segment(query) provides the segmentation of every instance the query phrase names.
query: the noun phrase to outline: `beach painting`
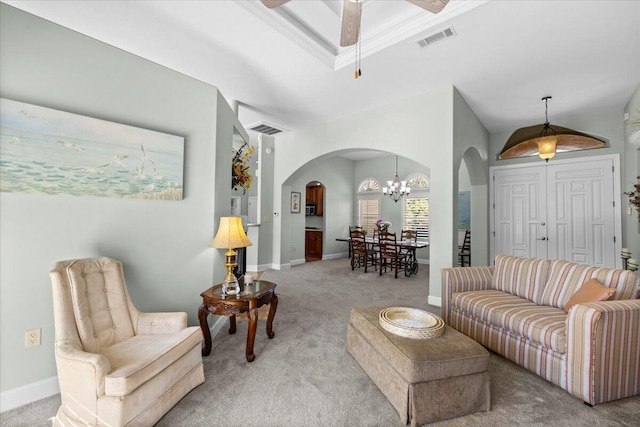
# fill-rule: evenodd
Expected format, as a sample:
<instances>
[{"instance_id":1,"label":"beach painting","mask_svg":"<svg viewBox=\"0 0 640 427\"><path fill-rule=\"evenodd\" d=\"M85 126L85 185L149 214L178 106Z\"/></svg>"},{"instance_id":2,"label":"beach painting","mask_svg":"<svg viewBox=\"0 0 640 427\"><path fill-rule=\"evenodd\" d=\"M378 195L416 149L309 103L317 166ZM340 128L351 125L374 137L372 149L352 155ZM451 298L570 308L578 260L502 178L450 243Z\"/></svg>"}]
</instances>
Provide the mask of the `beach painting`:
<instances>
[{"instance_id":1,"label":"beach painting","mask_svg":"<svg viewBox=\"0 0 640 427\"><path fill-rule=\"evenodd\" d=\"M470 216L471 204L471 197L470 191L461 191L458 195L458 229L471 229L471 220Z\"/></svg>"},{"instance_id":2,"label":"beach painting","mask_svg":"<svg viewBox=\"0 0 640 427\"><path fill-rule=\"evenodd\" d=\"M111 122L6 99L0 97L0 190L4 192L125 198L161 200L183 200L184 137Z\"/></svg>"}]
</instances>

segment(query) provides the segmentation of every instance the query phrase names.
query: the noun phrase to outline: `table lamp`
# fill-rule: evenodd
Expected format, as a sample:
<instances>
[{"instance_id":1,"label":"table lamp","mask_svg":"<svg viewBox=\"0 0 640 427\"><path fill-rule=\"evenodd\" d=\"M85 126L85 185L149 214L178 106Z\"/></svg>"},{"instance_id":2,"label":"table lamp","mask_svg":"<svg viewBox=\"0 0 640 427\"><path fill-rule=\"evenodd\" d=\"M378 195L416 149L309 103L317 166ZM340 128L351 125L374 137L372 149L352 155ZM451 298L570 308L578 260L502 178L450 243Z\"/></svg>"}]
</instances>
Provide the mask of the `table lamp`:
<instances>
[{"instance_id":1,"label":"table lamp","mask_svg":"<svg viewBox=\"0 0 640 427\"><path fill-rule=\"evenodd\" d=\"M251 241L247 237L243 229L241 217L237 216L233 217L221 217L219 227L216 235L210 245L211 248L228 249L225 253L225 264L227 271L222 288L223 295L237 295L240 291L240 287L237 279L233 273L233 268L237 265L236 258L237 254L234 248L246 247L252 245Z\"/></svg>"}]
</instances>

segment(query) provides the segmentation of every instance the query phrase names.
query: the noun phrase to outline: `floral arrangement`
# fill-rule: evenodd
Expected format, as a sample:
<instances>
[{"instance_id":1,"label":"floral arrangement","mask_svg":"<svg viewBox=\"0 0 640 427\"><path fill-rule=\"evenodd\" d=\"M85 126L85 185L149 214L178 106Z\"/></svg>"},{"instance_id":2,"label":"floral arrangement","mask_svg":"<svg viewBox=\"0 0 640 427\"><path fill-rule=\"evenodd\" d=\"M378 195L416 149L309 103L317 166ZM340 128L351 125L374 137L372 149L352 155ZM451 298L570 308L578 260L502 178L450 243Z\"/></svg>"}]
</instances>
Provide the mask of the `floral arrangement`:
<instances>
[{"instance_id":1,"label":"floral arrangement","mask_svg":"<svg viewBox=\"0 0 640 427\"><path fill-rule=\"evenodd\" d=\"M378 219L375 224L379 232L384 232L388 231L388 229L392 224L392 223L386 220Z\"/></svg>"},{"instance_id":2,"label":"floral arrangement","mask_svg":"<svg viewBox=\"0 0 640 427\"><path fill-rule=\"evenodd\" d=\"M639 183L634 185L634 189L633 191L622 193L625 195L629 198L629 203L634 206L638 212L638 219L640 222L640 176L637 177L638 182Z\"/></svg>"},{"instance_id":3,"label":"floral arrangement","mask_svg":"<svg viewBox=\"0 0 640 427\"><path fill-rule=\"evenodd\" d=\"M250 188L254 178L249 169L248 162L251 155L254 151L254 147L246 143L238 150L234 152L232 162L232 180L231 184L233 190L238 190L238 186L243 189L243 194L245 194L246 190Z\"/></svg>"}]
</instances>

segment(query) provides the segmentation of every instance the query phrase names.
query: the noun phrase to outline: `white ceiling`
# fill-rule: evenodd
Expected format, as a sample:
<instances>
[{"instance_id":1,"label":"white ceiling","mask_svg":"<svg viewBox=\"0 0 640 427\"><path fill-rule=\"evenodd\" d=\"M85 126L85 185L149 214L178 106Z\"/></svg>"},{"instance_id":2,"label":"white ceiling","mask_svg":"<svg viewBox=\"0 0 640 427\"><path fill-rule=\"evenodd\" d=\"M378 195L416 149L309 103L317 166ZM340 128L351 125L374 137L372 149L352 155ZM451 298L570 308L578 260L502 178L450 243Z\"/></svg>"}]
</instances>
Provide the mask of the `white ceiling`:
<instances>
[{"instance_id":1,"label":"white ceiling","mask_svg":"<svg viewBox=\"0 0 640 427\"><path fill-rule=\"evenodd\" d=\"M544 122L544 105L540 98L550 93L549 121L559 118L623 108L640 82L640 1L604 0L578 1L474 1L452 0L438 16L400 0L364 0L362 22L362 77L354 80L354 48L339 48L341 1L319 0L293 0L278 9L267 10L259 1L65 1L5 0L4 2L216 86L226 98L240 101L239 117L244 126L260 121L294 130L343 117L447 85L455 85L488 130L493 132ZM416 40L453 25L456 36L423 49L417 47Z\"/></svg>"}]
</instances>

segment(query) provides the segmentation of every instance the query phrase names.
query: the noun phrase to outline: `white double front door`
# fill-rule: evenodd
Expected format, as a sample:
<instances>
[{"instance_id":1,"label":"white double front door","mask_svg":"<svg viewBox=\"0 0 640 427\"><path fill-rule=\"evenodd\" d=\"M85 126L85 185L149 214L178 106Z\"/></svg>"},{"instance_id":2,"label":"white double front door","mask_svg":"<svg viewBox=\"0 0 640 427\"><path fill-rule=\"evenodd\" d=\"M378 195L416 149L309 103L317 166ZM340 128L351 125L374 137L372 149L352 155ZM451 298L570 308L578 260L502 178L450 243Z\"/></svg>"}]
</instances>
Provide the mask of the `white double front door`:
<instances>
[{"instance_id":1,"label":"white double front door","mask_svg":"<svg viewBox=\"0 0 640 427\"><path fill-rule=\"evenodd\" d=\"M521 257L560 259L586 264L611 267L616 266L619 243L616 243L620 220L620 208L614 204L616 191L619 186L614 167L617 162L613 156L591 160L587 158L580 161L557 162L533 166L523 165L507 168L492 168L493 180L493 242L492 255L505 254Z\"/></svg>"}]
</instances>

